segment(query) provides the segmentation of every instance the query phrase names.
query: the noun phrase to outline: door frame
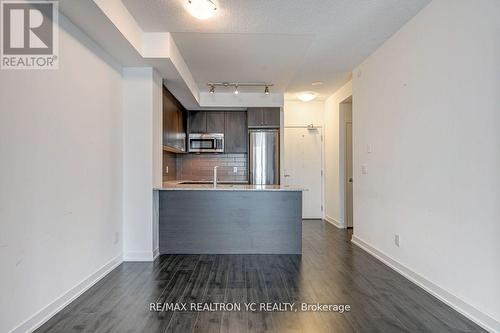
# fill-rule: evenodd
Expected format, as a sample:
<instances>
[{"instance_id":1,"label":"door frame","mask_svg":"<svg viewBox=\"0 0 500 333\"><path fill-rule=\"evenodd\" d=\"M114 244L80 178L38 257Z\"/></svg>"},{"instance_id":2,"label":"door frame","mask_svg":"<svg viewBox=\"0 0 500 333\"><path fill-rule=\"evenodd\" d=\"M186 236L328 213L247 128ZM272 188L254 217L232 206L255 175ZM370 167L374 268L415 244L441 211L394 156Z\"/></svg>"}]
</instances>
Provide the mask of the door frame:
<instances>
[{"instance_id":1,"label":"door frame","mask_svg":"<svg viewBox=\"0 0 500 333\"><path fill-rule=\"evenodd\" d=\"M349 121L344 120L343 124L344 128L344 222L345 228L354 227L354 219L352 214L351 218L352 226L348 226L348 189L347 191L348 183L348 175L347 168L348 170L347 147L347 125L350 124L351 126L351 168L353 174L353 145L352 138L353 140L352 125L352 119ZM353 206L353 194L351 200Z\"/></svg>"},{"instance_id":2,"label":"door frame","mask_svg":"<svg viewBox=\"0 0 500 333\"><path fill-rule=\"evenodd\" d=\"M338 124L339 130L339 164L338 166L340 175L339 176L339 187L338 192L341 198L340 203L341 215L340 217L342 221L341 228L347 228L347 221L346 217L347 213L347 177L346 166L347 162L346 155L346 123L351 123L353 145L352 147L353 179L354 177L354 130L353 125L354 121L353 102L353 96L351 95L338 103L339 113L339 120ZM347 112L344 107L346 104L350 104L350 120L346 115ZM354 184L353 187L353 206L352 223L354 227ZM340 183L343 182L343 185Z\"/></svg>"},{"instance_id":3,"label":"door frame","mask_svg":"<svg viewBox=\"0 0 500 333\"><path fill-rule=\"evenodd\" d=\"M283 126L283 151L286 155L286 150L285 133L286 129L305 129L312 130L316 129L320 131L321 145L320 149L321 153L321 180L320 184L321 188L320 190L321 196L321 219L324 220L325 218L325 195L324 191L325 187L325 144L323 126L319 125L318 126L311 124L306 126L302 125L303 126ZM285 162L286 158L284 156L283 161L283 170L285 170L286 166ZM310 219L309 217L305 219ZM284 176L282 179L284 180Z\"/></svg>"}]
</instances>

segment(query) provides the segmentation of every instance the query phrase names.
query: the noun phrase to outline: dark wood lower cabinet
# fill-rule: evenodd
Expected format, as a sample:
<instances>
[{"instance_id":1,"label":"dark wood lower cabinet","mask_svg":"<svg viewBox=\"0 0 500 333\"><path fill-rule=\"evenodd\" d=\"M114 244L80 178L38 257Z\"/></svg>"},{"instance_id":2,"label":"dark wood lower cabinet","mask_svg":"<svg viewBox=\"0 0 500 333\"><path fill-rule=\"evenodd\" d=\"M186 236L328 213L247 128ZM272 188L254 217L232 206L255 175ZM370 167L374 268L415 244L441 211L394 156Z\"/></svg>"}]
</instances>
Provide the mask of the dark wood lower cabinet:
<instances>
[{"instance_id":1,"label":"dark wood lower cabinet","mask_svg":"<svg viewBox=\"0 0 500 333\"><path fill-rule=\"evenodd\" d=\"M302 191L268 191L180 190L167 190L159 192L159 248L160 254L186 254L190 253L199 254L300 254L302 250Z\"/></svg>"},{"instance_id":2,"label":"dark wood lower cabinet","mask_svg":"<svg viewBox=\"0 0 500 333\"><path fill-rule=\"evenodd\" d=\"M321 221L304 221L303 226L303 255L162 255L153 263L126 262L122 264L44 324L36 332L66 333L71 332L206 332L312 332L317 333L350 332L487 332L478 326L360 249L351 244L348 232ZM148 311L151 302L206 302L211 303L234 302L295 302L298 307L302 303L350 304L350 312L253 312L243 311L185 312L158 312Z\"/></svg>"}]
</instances>

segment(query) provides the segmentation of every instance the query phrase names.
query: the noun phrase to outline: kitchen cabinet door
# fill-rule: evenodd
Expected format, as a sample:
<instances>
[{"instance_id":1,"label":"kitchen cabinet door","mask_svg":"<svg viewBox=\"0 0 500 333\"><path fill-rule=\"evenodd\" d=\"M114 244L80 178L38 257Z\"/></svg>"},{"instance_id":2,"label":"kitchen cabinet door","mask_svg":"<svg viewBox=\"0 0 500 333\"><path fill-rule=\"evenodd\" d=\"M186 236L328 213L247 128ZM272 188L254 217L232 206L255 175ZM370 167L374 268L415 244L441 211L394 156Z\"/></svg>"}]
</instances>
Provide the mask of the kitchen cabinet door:
<instances>
[{"instance_id":1,"label":"kitchen cabinet door","mask_svg":"<svg viewBox=\"0 0 500 333\"><path fill-rule=\"evenodd\" d=\"M187 145L186 135L187 131L186 126L187 111L181 111L181 110L177 113L178 117L177 119L178 121L178 128L177 132L178 134L176 138L176 146L183 151L186 151L186 143Z\"/></svg>"},{"instance_id":2,"label":"kitchen cabinet door","mask_svg":"<svg viewBox=\"0 0 500 333\"><path fill-rule=\"evenodd\" d=\"M273 127L279 127L280 125L280 108L278 107L272 107L270 108L263 108L262 110L263 114L262 116L263 120L263 124L264 126Z\"/></svg>"},{"instance_id":3,"label":"kitchen cabinet door","mask_svg":"<svg viewBox=\"0 0 500 333\"><path fill-rule=\"evenodd\" d=\"M166 88L163 88L163 99L162 103L163 111L163 145L179 151L185 151L185 137L184 114L183 109L179 102L175 98Z\"/></svg>"},{"instance_id":4,"label":"kitchen cabinet door","mask_svg":"<svg viewBox=\"0 0 500 333\"><path fill-rule=\"evenodd\" d=\"M248 144L247 142L248 138L247 123L247 113L239 111L225 112L225 153L247 153L248 148Z\"/></svg>"},{"instance_id":5,"label":"kitchen cabinet door","mask_svg":"<svg viewBox=\"0 0 500 333\"><path fill-rule=\"evenodd\" d=\"M189 133L207 133L207 117L206 112L202 111L190 111L189 118Z\"/></svg>"},{"instance_id":6,"label":"kitchen cabinet door","mask_svg":"<svg viewBox=\"0 0 500 333\"><path fill-rule=\"evenodd\" d=\"M258 127L263 126L263 117L262 108L248 108L247 115L248 113L248 126L251 127Z\"/></svg>"},{"instance_id":7,"label":"kitchen cabinet door","mask_svg":"<svg viewBox=\"0 0 500 333\"><path fill-rule=\"evenodd\" d=\"M206 114L206 132L209 133L224 133L225 123L225 112L221 111L222 112L216 111L211 111L209 112L205 112Z\"/></svg>"},{"instance_id":8,"label":"kitchen cabinet door","mask_svg":"<svg viewBox=\"0 0 500 333\"><path fill-rule=\"evenodd\" d=\"M280 107L270 107L268 108L248 108L248 127L254 127L275 128L280 128Z\"/></svg>"}]
</instances>

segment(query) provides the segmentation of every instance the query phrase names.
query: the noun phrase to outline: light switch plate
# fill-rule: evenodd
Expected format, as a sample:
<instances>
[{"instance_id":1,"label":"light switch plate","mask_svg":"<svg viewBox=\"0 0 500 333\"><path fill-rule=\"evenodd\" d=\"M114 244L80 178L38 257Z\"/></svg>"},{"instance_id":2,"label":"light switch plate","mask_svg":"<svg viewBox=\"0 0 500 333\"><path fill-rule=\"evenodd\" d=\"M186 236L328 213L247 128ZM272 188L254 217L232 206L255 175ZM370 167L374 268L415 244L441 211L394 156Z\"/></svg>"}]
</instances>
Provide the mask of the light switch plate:
<instances>
[{"instance_id":1,"label":"light switch plate","mask_svg":"<svg viewBox=\"0 0 500 333\"><path fill-rule=\"evenodd\" d=\"M169 173L169 169L168 164L165 168L165 172L168 174Z\"/></svg>"},{"instance_id":2,"label":"light switch plate","mask_svg":"<svg viewBox=\"0 0 500 333\"><path fill-rule=\"evenodd\" d=\"M237 167L233 167L233 173L237 173L238 172L238 168Z\"/></svg>"},{"instance_id":3,"label":"light switch plate","mask_svg":"<svg viewBox=\"0 0 500 333\"><path fill-rule=\"evenodd\" d=\"M366 174L368 173L368 169L367 164L366 166L365 164L361 166L361 168L362 174Z\"/></svg>"},{"instance_id":4,"label":"light switch plate","mask_svg":"<svg viewBox=\"0 0 500 333\"><path fill-rule=\"evenodd\" d=\"M373 149L372 145L371 144L367 144L367 153L372 153Z\"/></svg>"}]
</instances>

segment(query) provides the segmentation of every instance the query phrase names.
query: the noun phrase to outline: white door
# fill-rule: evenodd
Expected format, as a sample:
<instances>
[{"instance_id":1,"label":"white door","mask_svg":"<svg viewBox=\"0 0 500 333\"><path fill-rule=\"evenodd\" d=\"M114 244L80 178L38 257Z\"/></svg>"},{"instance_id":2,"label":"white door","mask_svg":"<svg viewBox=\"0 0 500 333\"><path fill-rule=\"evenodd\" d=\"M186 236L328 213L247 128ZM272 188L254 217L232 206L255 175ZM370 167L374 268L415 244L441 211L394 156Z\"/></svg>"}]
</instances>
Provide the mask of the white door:
<instances>
[{"instance_id":1,"label":"white door","mask_svg":"<svg viewBox=\"0 0 500 333\"><path fill-rule=\"evenodd\" d=\"M283 183L286 185L295 185L307 189L303 193L303 203L302 210L303 218L322 218L322 132L320 128L313 129L303 128L285 128L284 143L284 174Z\"/></svg>"}]
</instances>

